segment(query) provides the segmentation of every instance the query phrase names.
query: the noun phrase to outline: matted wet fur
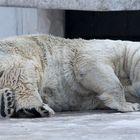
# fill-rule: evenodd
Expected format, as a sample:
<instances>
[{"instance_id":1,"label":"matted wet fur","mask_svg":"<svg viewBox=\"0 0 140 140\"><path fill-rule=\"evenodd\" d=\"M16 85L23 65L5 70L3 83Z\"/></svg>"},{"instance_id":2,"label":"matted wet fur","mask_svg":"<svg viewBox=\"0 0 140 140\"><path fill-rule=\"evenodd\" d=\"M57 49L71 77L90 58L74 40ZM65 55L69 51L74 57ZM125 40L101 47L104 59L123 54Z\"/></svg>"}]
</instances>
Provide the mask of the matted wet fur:
<instances>
[{"instance_id":1,"label":"matted wet fur","mask_svg":"<svg viewBox=\"0 0 140 140\"><path fill-rule=\"evenodd\" d=\"M0 113L2 117L43 117L52 115L56 111L90 110L94 109L108 107L123 112L136 111L140 110L139 100L140 94L140 43L138 42L103 40L89 40L75 39L71 40L47 35L33 35L29 36L24 36L16 37L0 40Z\"/></svg>"}]
</instances>

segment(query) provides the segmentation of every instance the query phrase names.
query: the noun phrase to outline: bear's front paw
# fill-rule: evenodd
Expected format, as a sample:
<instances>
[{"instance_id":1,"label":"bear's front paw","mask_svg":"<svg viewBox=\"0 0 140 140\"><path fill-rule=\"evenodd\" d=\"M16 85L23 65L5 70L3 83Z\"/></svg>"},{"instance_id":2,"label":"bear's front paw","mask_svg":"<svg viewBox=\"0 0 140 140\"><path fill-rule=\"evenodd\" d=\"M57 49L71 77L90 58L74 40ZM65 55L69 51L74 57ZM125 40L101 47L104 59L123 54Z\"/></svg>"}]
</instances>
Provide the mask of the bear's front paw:
<instances>
[{"instance_id":1,"label":"bear's front paw","mask_svg":"<svg viewBox=\"0 0 140 140\"><path fill-rule=\"evenodd\" d=\"M14 93L11 89L7 88L3 88L5 89L1 89L0 92L0 116L5 118L6 117L11 117L13 115L15 108L15 94Z\"/></svg>"},{"instance_id":2,"label":"bear's front paw","mask_svg":"<svg viewBox=\"0 0 140 140\"><path fill-rule=\"evenodd\" d=\"M29 117L30 118L35 117L33 118L40 117L49 117L55 114L53 110L46 104L44 104L40 107L25 108L19 109L16 114L16 117L21 117L25 118Z\"/></svg>"},{"instance_id":3,"label":"bear's front paw","mask_svg":"<svg viewBox=\"0 0 140 140\"><path fill-rule=\"evenodd\" d=\"M48 104L43 104L43 109L46 109L43 111L48 111L50 117L51 116L55 114L55 113L53 109L48 106Z\"/></svg>"}]
</instances>

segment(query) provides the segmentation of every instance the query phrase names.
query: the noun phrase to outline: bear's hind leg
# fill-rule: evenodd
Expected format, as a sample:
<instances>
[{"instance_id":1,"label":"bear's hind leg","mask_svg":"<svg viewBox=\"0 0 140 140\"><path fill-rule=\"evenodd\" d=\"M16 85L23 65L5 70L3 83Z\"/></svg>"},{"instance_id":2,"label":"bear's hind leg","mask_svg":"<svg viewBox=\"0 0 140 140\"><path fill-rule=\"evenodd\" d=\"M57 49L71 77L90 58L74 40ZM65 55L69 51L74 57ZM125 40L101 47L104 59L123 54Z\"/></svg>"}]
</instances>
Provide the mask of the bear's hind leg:
<instances>
[{"instance_id":1,"label":"bear's hind leg","mask_svg":"<svg viewBox=\"0 0 140 140\"><path fill-rule=\"evenodd\" d=\"M127 102L125 96L124 89L120 81L116 75L115 74L113 68L109 65L100 63L94 67L93 71L92 69L85 74L83 79L81 80L81 84L88 89L92 90L97 93L97 98L103 102L105 106L106 106L112 109L115 109L122 112L126 112L139 111L140 109L140 104L136 103Z\"/></svg>"}]
</instances>

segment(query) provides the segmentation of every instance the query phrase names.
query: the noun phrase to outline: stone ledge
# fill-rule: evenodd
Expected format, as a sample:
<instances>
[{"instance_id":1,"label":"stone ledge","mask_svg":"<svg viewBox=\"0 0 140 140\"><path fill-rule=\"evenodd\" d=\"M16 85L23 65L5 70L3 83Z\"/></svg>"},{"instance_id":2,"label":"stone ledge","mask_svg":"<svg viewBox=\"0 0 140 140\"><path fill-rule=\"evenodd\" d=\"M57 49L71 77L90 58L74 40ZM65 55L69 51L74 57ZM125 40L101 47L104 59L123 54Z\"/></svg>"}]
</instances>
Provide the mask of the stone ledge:
<instances>
[{"instance_id":1,"label":"stone ledge","mask_svg":"<svg viewBox=\"0 0 140 140\"><path fill-rule=\"evenodd\" d=\"M139 140L140 138L140 112L120 113L109 111L98 111L94 110L94 111L82 113L78 112L68 112L70 113L65 112L59 114L57 112L54 117L48 118L24 119L12 119L0 120L0 140L54 140Z\"/></svg>"},{"instance_id":2,"label":"stone ledge","mask_svg":"<svg viewBox=\"0 0 140 140\"><path fill-rule=\"evenodd\" d=\"M15 7L22 7L35 8L52 9L70 10L81 10L98 11L112 11L129 10L140 10L140 1L138 0L0 0L0 6Z\"/></svg>"}]
</instances>

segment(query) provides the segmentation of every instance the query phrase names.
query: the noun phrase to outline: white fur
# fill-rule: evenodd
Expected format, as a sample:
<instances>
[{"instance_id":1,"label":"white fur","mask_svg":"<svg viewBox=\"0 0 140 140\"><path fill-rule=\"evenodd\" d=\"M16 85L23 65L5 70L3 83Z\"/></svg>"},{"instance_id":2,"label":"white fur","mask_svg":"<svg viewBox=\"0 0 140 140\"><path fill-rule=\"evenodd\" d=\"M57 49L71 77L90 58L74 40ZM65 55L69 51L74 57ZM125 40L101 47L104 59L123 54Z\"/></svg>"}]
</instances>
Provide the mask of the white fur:
<instances>
[{"instance_id":1,"label":"white fur","mask_svg":"<svg viewBox=\"0 0 140 140\"><path fill-rule=\"evenodd\" d=\"M47 102L49 106L56 111L85 110L93 109L106 106L123 112L139 110L139 105L128 102L128 101L135 102L139 102L140 90L140 46L140 42L103 40L88 40L77 39L73 40L60 38L46 35L36 35L32 36L24 36L7 39L0 41L0 71L4 71L2 76L0 79L0 85L1 89L6 87L11 88L16 92L16 107L18 111L21 108L28 108L40 106Z\"/></svg>"}]
</instances>

